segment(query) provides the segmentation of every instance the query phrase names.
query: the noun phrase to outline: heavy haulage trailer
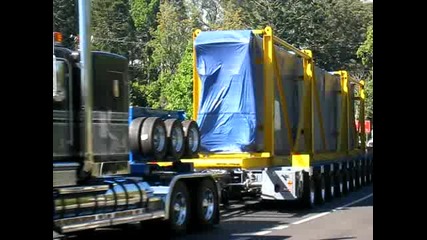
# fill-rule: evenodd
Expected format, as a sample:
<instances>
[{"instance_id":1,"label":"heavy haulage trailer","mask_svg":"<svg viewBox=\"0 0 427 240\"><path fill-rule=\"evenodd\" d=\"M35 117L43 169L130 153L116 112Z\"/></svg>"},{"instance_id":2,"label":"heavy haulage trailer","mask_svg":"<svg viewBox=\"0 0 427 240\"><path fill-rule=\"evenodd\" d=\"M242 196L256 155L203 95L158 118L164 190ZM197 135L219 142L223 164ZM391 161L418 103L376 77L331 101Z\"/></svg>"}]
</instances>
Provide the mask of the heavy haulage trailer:
<instances>
[{"instance_id":1,"label":"heavy haulage trailer","mask_svg":"<svg viewBox=\"0 0 427 240\"><path fill-rule=\"evenodd\" d=\"M315 66L311 50L300 50L274 36L271 28L267 27L261 30L221 31L194 31L193 108L193 119L197 120L201 138L199 158L185 159L181 162L192 163L197 171L209 172L217 176L222 187L221 195L223 203L230 199L240 199L245 196L260 197L264 200L289 200L298 202L307 207L319 204L358 188L372 181L373 157L365 152L365 135L357 133L355 125L355 102L359 101L359 121L364 122L364 82L352 79L347 71L328 72Z\"/></svg>"},{"instance_id":2,"label":"heavy haulage trailer","mask_svg":"<svg viewBox=\"0 0 427 240\"><path fill-rule=\"evenodd\" d=\"M346 71L330 73L315 67L309 50L302 51L273 36L272 28L252 31L230 31L194 32L194 49L193 120L186 120L182 111L163 111L129 106L127 77L128 59L115 54L90 50L90 1L79 0L79 51L73 51L60 45L61 35L54 33L53 81L53 239L96 228L157 219L166 220L175 233L185 233L189 226L211 226L220 222L219 203L246 196L268 200L293 200L308 206L326 201L372 181L372 154L366 154L364 135L358 137L354 124L354 101L360 100L359 119L364 120L363 103L364 98L363 83L352 80Z\"/></svg>"}]
</instances>

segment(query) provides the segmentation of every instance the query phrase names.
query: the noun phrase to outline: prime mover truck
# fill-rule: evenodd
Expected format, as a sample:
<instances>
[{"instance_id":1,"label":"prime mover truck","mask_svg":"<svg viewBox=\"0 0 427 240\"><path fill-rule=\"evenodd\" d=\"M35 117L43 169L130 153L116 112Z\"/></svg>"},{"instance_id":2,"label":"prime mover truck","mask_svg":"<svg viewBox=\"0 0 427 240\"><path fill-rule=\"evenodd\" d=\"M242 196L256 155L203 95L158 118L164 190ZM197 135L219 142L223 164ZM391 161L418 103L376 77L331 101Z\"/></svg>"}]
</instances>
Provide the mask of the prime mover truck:
<instances>
[{"instance_id":1,"label":"prime mover truck","mask_svg":"<svg viewBox=\"0 0 427 240\"><path fill-rule=\"evenodd\" d=\"M365 151L364 135L358 135L354 124L355 102L359 100L358 120L364 120L364 82L351 79L347 71L328 72L315 66L311 51L298 49L273 35L272 29L250 30L194 32L193 97L193 120L185 120L180 112L149 110L129 106L127 74L128 60L116 54L90 50L90 1L79 0L79 51L73 51L60 45L61 34L55 33L53 64L53 224L54 238L95 228L158 219L166 220L174 232L181 234L191 225L211 226L220 222L219 203L229 204L229 200L247 197L265 200L294 201L309 208L372 182L373 156Z\"/></svg>"}]
</instances>

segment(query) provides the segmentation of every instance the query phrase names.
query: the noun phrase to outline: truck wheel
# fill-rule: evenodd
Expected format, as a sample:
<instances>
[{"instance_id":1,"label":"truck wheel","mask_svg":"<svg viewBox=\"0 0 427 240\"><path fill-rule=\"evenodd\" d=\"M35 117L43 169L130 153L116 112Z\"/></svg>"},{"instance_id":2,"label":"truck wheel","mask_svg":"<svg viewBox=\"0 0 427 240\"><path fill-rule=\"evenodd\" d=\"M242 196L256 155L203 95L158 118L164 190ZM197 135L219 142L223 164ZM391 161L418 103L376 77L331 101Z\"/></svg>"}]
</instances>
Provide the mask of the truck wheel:
<instances>
[{"instance_id":1,"label":"truck wheel","mask_svg":"<svg viewBox=\"0 0 427 240\"><path fill-rule=\"evenodd\" d=\"M325 201L325 178L324 174L318 173L316 178L315 185L315 203L318 205L322 205Z\"/></svg>"},{"instance_id":2,"label":"truck wheel","mask_svg":"<svg viewBox=\"0 0 427 240\"><path fill-rule=\"evenodd\" d=\"M326 178L325 176L325 201L331 201L333 198L334 194L334 190L333 188L334 184L333 171L328 170L325 174Z\"/></svg>"},{"instance_id":3,"label":"truck wheel","mask_svg":"<svg viewBox=\"0 0 427 240\"><path fill-rule=\"evenodd\" d=\"M129 127L129 143L131 152L135 154L141 154L140 142L140 138L141 130L142 125L146 118L144 117L141 117L134 119L131 123Z\"/></svg>"},{"instance_id":4,"label":"truck wheel","mask_svg":"<svg viewBox=\"0 0 427 240\"><path fill-rule=\"evenodd\" d=\"M198 153L200 146L200 132L198 126L196 122L191 120L186 120L182 122L184 133L186 143L185 150L185 155L190 157L193 156Z\"/></svg>"},{"instance_id":5,"label":"truck wheel","mask_svg":"<svg viewBox=\"0 0 427 240\"><path fill-rule=\"evenodd\" d=\"M364 159L362 160L361 173L361 184L362 186L366 186L367 184L366 180L367 176L366 171L366 160Z\"/></svg>"},{"instance_id":6,"label":"truck wheel","mask_svg":"<svg viewBox=\"0 0 427 240\"><path fill-rule=\"evenodd\" d=\"M308 172L303 172L303 193L301 198L299 201L300 206L303 208L314 208L315 204L314 205L315 194L315 190L313 177L314 176L310 177Z\"/></svg>"},{"instance_id":7,"label":"truck wheel","mask_svg":"<svg viewBox=\"0 0 427 240\"><path fill-rule=\"evenodd\" d=\"M177 119L168 119L164 121L166 129L166 134L168 142L168 147L167 151L169 155L173 157L174 160L179 160L182 156L184 152L185 145L184 138L184 134L183 130L182 125Z\"/></svg>"},{"instance_id":8,"label":"truck wheel","mask_svg":"<svg viewBox=\"0 0 427 240\"><path fill-rule=\"evenodd\" d=\"M360 189L361 187L361 167L357 164L356 166L355 164L354 173L355 185L355 189Z\"/></svg>"},{"instance_id":9,"label":"truck wheel","mask_svg":"<svg viewBox=\"0 0 427 240\"><path fill-rule=\"evenodd\" d=\"M197 223L203 226L208 227L213 226L215 222L217 211L218 213L218 195L215 189L215 186L212 180L204 179L199 185L197 192L196 213Z\"/></svg>"},{"instance_id":10,"label":"truck wheel","mask_svg":"<svg viewBox=\"0 0 427 240\"><path fill-rule=\"evenodd\" d=\"M348 170L347 168L343 168L341 171L341 175L342 179L341 184L341 191L342 195L347 195L349 192L349 175Z\"/></svg>"},{"instance_id":11,"label":"truck wheel","mask_svg":"<svg viewBox=\"0 0 427 240\"><path fill-rule=\"evenodd\" d=\"M341 170L336 170L333 175L334 181L334 186L333 184L334 191L333 189L334 195L334 197L338 198L341 197L342 193L343 182L342 175L340 171Z\"/></svg>"},{"instance_id":12,"label":"truck wheel","mask_svg":"<svg viewBox=\"0 0 427 240\"><path fill-rule=\"evenodd\" d=\"M144 155L148 156L152 155L156 160L161 160L165 158L167 148L166 133L166 129L164 123L160 118L154 117L149 117L143 122L140 137L140 141L142 152Z\"/></svg>"},{"instance_id":13,"label":"truck wheel","mask_svg":"<svg viewBox=\"0 0 427 240\"><path fill-rule=\"evenodd\" d=\"M349 192L354 192L355 190L354 185L355 187L355 169L353 164L350 164L350 169L348 169L348 188Z\"/></svg>"},{"instance_id":14,"label":"truck wheel","mask_svg":"<svg viewBox=\"0 0 427 240\"><path fill-rule=\"evenodd\" d=\"M169 208L169 219L170 227L173 233L178 235L182 235L186 233L188 225L190 213L190 200L188 190L186 186L183 182L179 181L175 184L172 192L171 197Z\"/></svg>"}]
</instances>

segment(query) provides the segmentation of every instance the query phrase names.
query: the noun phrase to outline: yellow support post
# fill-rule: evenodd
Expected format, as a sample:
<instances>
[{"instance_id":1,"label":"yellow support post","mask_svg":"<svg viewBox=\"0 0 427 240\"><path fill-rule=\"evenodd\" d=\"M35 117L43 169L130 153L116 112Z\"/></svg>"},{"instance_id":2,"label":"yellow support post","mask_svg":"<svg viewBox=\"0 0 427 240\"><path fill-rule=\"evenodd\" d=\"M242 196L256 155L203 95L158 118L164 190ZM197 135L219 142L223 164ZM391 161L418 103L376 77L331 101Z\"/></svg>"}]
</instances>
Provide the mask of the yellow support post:
<instances>
[{"instance_id":1,"label":"yellow support post","mask_svg":"<svg viewBox=\"0 0 427 240\"><path fill-rule=\"evenodd\" d=\"M275 52L273 52L274 70L276 79L276 83L279 93L280 100L283 114L284 114L284 118L287 129L288 137L288 141L292 149L294 145L293 140L292 131L292 127L290 123L288 110L287 105L286 97L283 90L283 86L282 81L281 82L282 77L279 70L278 63Z\"/></svg>"},{"instance_id":2,"label":"yellow support post","mask_svg":"<svg viewBox=\"0 0 427 240\"><path fill-rule=\"evenodd\" d=\"M306 91L304 98L303 104L304 110L304 136L306 151L308 151L311 155L314 154L314 133L313 129L314 129L313 99L313 95L312 93L314 88L313 79L314 71L313 73L314 66L313 68L312 54L311 50L303 50L303 52L311 58L303 58L304 78L304 87Z\"/></svg>"},{"instance_id":3,"label":"yellow support post","mask_svg":"<svg viewBox=\"0 0 427 240\"><path fill-rule=\"evenodd\" d=\"M273 55L273 35L272 28L268 26L264 29L263 40L264 79L264 136L265 151L270 153L273 157L274 153L274 94Z\"/></svg>"},{"instance_id":4,"label":"yellow support post","mask_svg":"<svg viewBox=\"0 0 427 240\"><path fill-rule=\"evenodd\" d=\"M341 90L341 118L340 131L338 141L338 151L348 152L349 150L348 142L349 124L349 89L349 81L348 72L346 71L338 71L334 73L340 76Z\"/></svg>"},{"instance_id":5,"label":"yellow support post","mask_svg":"<svg viewBox=\"0 0 427 240\"><path fill-rule=\"evenodd\" d=\"M359 90L359 97L360 101L359 108L359 122L361 125L361 132L360 136L361 140L361 148L364 152L366 147L365 130L365 123L364 125L365 117L365 104L364 106L365 100L365 94L364 87L365 83L362 79L359 83L360 83Z\"/></svg>"},{"instance_id":6,"label":"yellow support post","mask_svg":"<svg viewBox=\"0 0 427 240\"><path fill-rule=\"evenodd\" d=\"M320 132L321 136L323 151L327 151L327 144L325 131L323 123L323 118L322 114L320 101L318 92L316 86L317 88L317 80L315 72L315 67L314 62L312 57L311 59L311 63L313 75L312 82L312 91L314 102L316 105L316 115L317 113L320 128ZM313 139L314 137L314 129L313 131ZM313 124L313 130L314 128L314 122Z\"/></svg>"},{"instance_id":7,"label":"yellow support post","mask_svg":"<svg viewBox=\"0 0 427 240\"><path fill-rule=\"evenodd\" d=\"M193 114L192 118L193 120L197 120L199 104L200 90L201 92L200 85L200 78L197 72L197 63L195 47L195 40L198 35L201 31L200 29L196 29L193 33Z\"/></svg>"}]
</instances>

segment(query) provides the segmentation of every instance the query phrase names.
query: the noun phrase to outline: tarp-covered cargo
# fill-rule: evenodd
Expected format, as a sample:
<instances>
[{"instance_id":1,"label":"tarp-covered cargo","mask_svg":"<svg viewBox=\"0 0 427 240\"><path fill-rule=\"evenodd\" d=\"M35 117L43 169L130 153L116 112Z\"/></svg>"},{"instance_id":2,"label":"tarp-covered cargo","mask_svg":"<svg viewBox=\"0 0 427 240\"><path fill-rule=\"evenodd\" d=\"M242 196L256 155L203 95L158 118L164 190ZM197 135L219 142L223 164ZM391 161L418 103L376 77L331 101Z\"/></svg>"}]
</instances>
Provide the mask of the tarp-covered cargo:
<instances>
[{"instance_id":1,"label":"tarp-covered cargo","mask_svg":"<svg viewBox=\"0 0 427 240\"><path fill-rule=\"evenodd\" d=\"M249 30L241 30L239 31L216 31L200 32L195 41L197 72L200 78L201 89L197 119L201 133L201 150L209 152L264 152L263 140L264 102L263 96L264 92L263 55L263 39ZM302 59L276 45L274 50L276 56L287 107L293 142L296 138L304 92L303 70L303 63ZM316 67L315 73L317 80L316 88L318 91L327 145L327 151L335 151L337 147L337 142L340 118L340 85L339 78ZM278 90L275 82L274 108L275 154L290 154L291 148L288 138L288 127L285 122ZM323 150L318 116L315 114L314 134L315 150L319 151ZM304 148L304 141L302 137L298 143ZM266 79L270 81L277 79Z\"/></svg>"}]
</instances>

